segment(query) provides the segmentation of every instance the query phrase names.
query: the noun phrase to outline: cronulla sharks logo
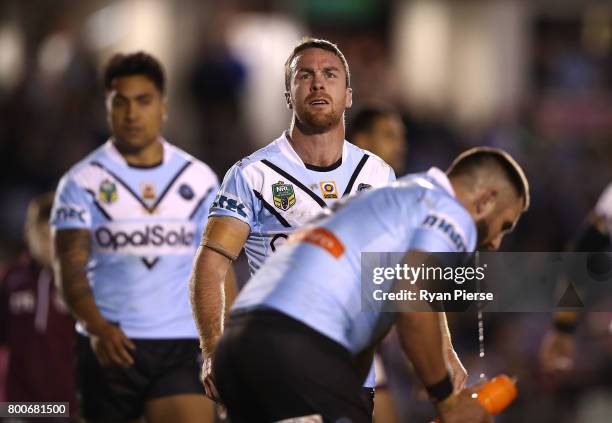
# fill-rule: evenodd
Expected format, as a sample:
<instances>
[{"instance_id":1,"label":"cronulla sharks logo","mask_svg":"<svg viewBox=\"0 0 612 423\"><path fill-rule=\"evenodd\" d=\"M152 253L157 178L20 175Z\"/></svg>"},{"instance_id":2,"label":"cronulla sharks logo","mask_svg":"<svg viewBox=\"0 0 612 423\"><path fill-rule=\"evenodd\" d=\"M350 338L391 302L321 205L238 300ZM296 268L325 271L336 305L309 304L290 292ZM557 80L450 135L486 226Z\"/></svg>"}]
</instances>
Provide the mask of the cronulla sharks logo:
<instances>
[{"instance_id":1,"label":"cronulla sharks logo","mask_svg":"<svg viewBox=\"0 0 612 423\"><path fill-rule=\"evenodd\" d=\"M285 184L282 180L277 183L272 185L272 190L274 205L281 210L285 211L292 207L296 202L295 194L294 190L293 185L289 184Z\"/></svg>"}]
</instances>

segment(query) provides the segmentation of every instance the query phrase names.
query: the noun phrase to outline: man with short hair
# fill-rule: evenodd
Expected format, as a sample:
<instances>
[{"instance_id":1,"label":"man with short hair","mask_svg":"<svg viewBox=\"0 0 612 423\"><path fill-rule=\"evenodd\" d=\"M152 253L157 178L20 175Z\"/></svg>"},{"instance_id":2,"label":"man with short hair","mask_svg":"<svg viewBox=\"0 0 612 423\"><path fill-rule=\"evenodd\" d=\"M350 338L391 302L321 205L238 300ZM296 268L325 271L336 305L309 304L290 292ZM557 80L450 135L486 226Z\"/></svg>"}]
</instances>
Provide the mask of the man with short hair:
<instances>
[{"instance_id":1,"label":"man with short hair","mask_svg":"<svg viewBox=\"0 0 612 423\"><path fill-rule=\"evenodd\" d=\"M70 416L76 421L78 414L78 407L72 369L74 344L74 321L53 284L51 243L49 223L54 193L48 192L35 197L29 202L25 217L24 231L27 250L14 260L0 266L0 349L6 347L9 354L6 384L6 398L2 401L17 402L69 402Z\"/></svg>"},{"instance_id":2,"label":"man with short hair","mask_svg":"<svg viewBox=\"0 0 612 423\"><path fill-rule=\"evenodd\" d=\"M402 175L405 173L408 148L405 133L405 126L399 114L391 109L379 106L375 106L371 105L360 109L352 118L349 126L348 137L354 144L363 149L370 151L378 156L392 167L396 175Z\"/></svg>"},{"instance_id":3,"label":"man with short hair","mask_svg":"<svg viewBox=\"0 0 612 423\"><path fill-rule=\"evenodd\" d=\"M208 397L217 398L210 374L210 365L216 344L223 330L225 304L231 301L224 292L223 282L228 268L244 246L252 273L256 272L265 260L285 242L289 234L341 198L387 184L395 179L392 169L378 157L351 144L345 140L344 112L352 103L349 66L337 45L325 40L307 38L295 47L285 63L285 97L288 108L293 112L290 128L272 143L240 161L227 172L218 195L211 208L209 222L196 257L192 279L192 301L194 314L199 328L205 360L203 372L205 386ZM366 383L366 394L373 399L374 378L373 373Z\"/></svg>"},{"instance_id":4,"label":"man with short hair","mask_svg":"<svg viewBox=\"0 0 612 423\"><path fill-rule=\"evenodd\" d=\"M445 173L435 167L422 174L409 175L392 184L351 199L295 233L284 246L263 265L236 299L228 325L214 356L213 371L221 398L227 406L232 422L271 422L302 417L325 422L350 421L354 423L370 422L369 408L359 392L365 373L362 366L392 325L396 325L404 351L413 364L417 374L428 389L443 423L478 422L488 420L485 411L472 396L473 390L467 389L455 393L446 362L443 345L444 332L439 313L361 311L361 294L360 255L362 251L406 251L402 262L412 267L421 267L424 253L435 252L468 253L478 249L497 250L505 234L514 228L520 216L529 207L529 187L522 170L506 152L489 148L476 148L461 154ZM382 291L391 292L394 284L377 285ZM395 267L396 263L385 263L389 267Z\"/></svg>"},{"instance_id":5,"label":"man with short hair","mask_svg":"<svg viewBox=\"0 0 612 423\"><path fill-rule=\"evenodd\" d=\"M148 422L202 422L212 418L212 405L201 393L199 354L197 332L191 314L188 295L188 279L194 254L206 221L206 214L219 186L216 175L204 164L164 140L160 134L166 116L165 79L162 66L153 56L141 53L113 56L105 70L106 108L112 136L107 142L69 170L60 182L51 221L54 241L56 278L69 308L77 319L78 342L77 369L83 416L91 422L119 422L136 421L144 415Z\"/></svg>"}]
</instances>

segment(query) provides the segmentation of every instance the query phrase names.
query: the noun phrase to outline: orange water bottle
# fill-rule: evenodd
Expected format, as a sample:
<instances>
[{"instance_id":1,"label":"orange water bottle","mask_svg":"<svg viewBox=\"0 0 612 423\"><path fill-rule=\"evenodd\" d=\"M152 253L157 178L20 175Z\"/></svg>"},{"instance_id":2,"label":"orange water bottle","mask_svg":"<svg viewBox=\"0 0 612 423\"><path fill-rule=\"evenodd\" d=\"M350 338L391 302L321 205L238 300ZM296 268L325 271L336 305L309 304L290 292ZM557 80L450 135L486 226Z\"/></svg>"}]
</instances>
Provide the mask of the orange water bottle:
<instances>
[{"instance_id":1,"label":"orange water bottle","mask_svg":"<svg viewBox=\"0 0 612 423\"><path fill-rule=\"evenodd\" d=\"M506 408L517 396L516 379L515 379L503 374L492 379L483 386L478 392L476 398L484 409L491 415L496 415ZM435 423L440 423L440 421L436 419Z\"/></svg>"}]
</instances>

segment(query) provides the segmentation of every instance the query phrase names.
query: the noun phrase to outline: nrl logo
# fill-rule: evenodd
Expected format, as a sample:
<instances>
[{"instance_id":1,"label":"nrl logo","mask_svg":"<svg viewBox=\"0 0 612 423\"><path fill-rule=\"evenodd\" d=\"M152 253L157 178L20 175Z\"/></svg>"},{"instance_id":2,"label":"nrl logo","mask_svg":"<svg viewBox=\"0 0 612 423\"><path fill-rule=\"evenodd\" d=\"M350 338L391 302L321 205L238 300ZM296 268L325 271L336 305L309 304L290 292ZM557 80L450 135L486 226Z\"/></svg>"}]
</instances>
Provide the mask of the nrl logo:
<instances>
[{"instance_id":1,"label":"nrl logo","mask_svg":"<svg viewBox=\"0 0 612 423\"><path fill-rule=\"evenodd\" d=\"M293 186L290 184L285 184L282 180L277 183L272 185L272 190L274 205L281 210L285 211L292 207L296 202L296 200Z\"/></svg>"},{"instance_id":2,"label":"nrl logo","mask_svg":"<svg viewBox=\"0 0 612 423\"><path fill-rule=\"evenodd\" d=\"M118 195L115 183L105 178L101 183L99 187L99 200L105 203L109 204L117 200Z\"/></svg>"}]
</instances>

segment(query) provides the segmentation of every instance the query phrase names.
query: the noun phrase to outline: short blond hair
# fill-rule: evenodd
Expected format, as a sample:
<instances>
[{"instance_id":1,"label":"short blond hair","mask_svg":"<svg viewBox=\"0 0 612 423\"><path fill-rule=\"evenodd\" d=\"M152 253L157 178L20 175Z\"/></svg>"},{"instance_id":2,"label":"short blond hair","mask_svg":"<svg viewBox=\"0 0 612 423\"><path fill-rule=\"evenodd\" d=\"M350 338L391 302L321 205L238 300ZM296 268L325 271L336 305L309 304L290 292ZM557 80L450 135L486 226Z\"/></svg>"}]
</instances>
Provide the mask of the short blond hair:
<instances>
[{"instance_id":1,"label":"short blond hair","mask_svg":"<svg viewBox=\"0 0 612 423\"><path fill-rule=\"evenodd\" d=\"M348 63L345 57L336 44L333 43L327 40L308 37L304 37L299 44L295 46L292 52L285 63L285 85L286 91L290 91L290 85L292 70L292 63L297 55L306 49L317 48L325 50L334 53L341 61L345 71L346 76L345 78L346 86L350 88L350 72Z\"/></svg>"}]
</instances>

